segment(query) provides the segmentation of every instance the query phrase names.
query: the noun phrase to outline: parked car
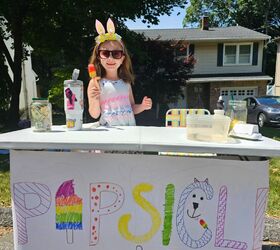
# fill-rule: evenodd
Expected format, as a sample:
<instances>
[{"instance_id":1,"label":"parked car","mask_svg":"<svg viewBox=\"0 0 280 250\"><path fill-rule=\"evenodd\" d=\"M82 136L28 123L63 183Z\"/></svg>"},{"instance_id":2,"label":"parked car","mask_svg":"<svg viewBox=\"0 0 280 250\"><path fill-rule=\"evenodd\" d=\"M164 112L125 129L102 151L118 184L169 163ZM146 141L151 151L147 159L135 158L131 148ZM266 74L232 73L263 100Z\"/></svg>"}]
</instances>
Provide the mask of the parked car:
<instances>
[{"instance_id":1,"label":"parked car","mask_svg":"<svg viewBox=\"0 0 280 250\"><path fill-rule=\"evenodd\" d=\"M259 127L263 127L265 124L270 125L280 125L280 96L263 96L259 97L248 97L244 99L247 103L248 114L247 118L247 122L249 123L253 123L258 124Z\"/></svg>"}]
</instances>

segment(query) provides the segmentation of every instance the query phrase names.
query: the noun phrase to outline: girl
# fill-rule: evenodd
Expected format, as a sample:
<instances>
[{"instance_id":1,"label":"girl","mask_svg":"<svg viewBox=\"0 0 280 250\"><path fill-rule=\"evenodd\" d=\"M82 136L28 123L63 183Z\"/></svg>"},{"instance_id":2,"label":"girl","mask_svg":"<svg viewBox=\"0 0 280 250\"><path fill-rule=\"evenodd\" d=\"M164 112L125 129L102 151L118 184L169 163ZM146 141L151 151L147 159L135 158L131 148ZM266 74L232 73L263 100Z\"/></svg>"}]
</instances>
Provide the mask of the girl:
<instances>
[{"instance_id":1,"label":"girl","mask_svg":"<svg viewBox=\"0 0 280 250\"><path fill-rule=\"evenodd\" d=\"M105 30L102 24L96 19L96 29L99 35L96 39L96 44L89 62L94 64L98 76L90 80L88 87L89 111L90 115L95 119L100 116L100 125L106 125L110 126L114 125L133 126L135 125L135 121L134 114L138 114L146 110L152 109L152 100L145 96L141 104L135 104L131 86L134 80L131 62L130 58L120 36L116 34L114 25L110 18L107 20L107 29L108 33L105 33Z\"/></svg>"}]
</instances>

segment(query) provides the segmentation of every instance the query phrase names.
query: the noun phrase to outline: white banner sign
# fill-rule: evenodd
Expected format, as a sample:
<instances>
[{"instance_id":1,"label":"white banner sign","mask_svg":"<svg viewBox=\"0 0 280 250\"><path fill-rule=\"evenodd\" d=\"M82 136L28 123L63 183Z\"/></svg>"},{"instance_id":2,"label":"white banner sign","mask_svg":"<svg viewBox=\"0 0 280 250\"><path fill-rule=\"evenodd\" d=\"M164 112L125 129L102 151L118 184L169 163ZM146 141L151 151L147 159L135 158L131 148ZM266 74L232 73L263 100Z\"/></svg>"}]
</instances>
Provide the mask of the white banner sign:
<instances>
[{"instance_id":1,"label":"white banner sign","mask_svg":"<svg viewBox=\"0 0 280 250\"><path fill-rule=\"evenodd\" d=\"M143 155L107 154L64 152L39 152L13 151L11 155L11 184L13 203L15 242L15 249L57 250L80 249L108 250L112 249L125 250L137 250L236 249L242 250L261 249L268 187L268 163L263 161L241 161Z\"/></svg>"}]
</instances>

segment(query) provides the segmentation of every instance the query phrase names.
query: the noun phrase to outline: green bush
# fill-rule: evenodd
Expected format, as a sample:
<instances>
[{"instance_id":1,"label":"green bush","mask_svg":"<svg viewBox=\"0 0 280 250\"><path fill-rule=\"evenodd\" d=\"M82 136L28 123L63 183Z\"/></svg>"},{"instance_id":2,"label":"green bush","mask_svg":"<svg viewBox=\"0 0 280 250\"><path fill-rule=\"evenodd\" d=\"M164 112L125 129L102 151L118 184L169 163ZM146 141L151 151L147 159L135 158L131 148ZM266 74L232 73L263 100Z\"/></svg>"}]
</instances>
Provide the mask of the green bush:
<instances>
[{"instance_id":1,"label":"green bush","mask_svg":"<svg viewBox=\"0 0 280 250\"><path fill-rule=\"evenodd\" d=\"M59 68L61 69L57 69L53 72L54 78L52 82L51 87L48 94L49 101L50 101L52 105L54 110L57 110L62 111L64 108L64 84L63 86L64 80L71 79L72 72L72 68Z\"/></svg>"}]
</instances>

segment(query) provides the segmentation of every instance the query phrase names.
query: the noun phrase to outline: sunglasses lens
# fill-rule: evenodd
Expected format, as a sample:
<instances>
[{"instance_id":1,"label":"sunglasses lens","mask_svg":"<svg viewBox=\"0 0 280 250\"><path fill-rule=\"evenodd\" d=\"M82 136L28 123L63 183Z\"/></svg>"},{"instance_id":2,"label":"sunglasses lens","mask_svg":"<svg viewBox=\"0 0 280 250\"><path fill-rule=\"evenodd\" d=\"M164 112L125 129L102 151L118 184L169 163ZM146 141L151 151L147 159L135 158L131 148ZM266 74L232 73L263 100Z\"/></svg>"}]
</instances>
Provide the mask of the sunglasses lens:
<instances>
[{"instance_id":1,"label":"sunglasses lens","mask_svg":"<svg viewBox=\"0 0 280 250\"><path fill-rule=\"evenodd\" d=\"M99 50L99 57L103 59L109 58L110 54L110 51L104 50Z\"/></svg>"},{"instance_id":2,"label":"sunglasses lens","mask_svg":"<svg viewBox=\"0 0 280 250\"><path fill-rule=\"evenodd\" d=\"M98 56L102 59L106 59L110 57L110 53L111 55L114 59L120 59L123 55L123 51L121 50L115 50L111 51L107 50L99 50L98 52Z\"/></svg>"},{"instance_id":3,"label":"sunglasses lens","mask_svg":"<svg viewBox=\"0 0 280 250\"><path fill-rule=\"evenodd\" d=\"M119 50L114 50L116 51L112 51L112 57L115 59L120 59L122 57L123 53L123 52Z\"/></svg>"}]
</instances>

